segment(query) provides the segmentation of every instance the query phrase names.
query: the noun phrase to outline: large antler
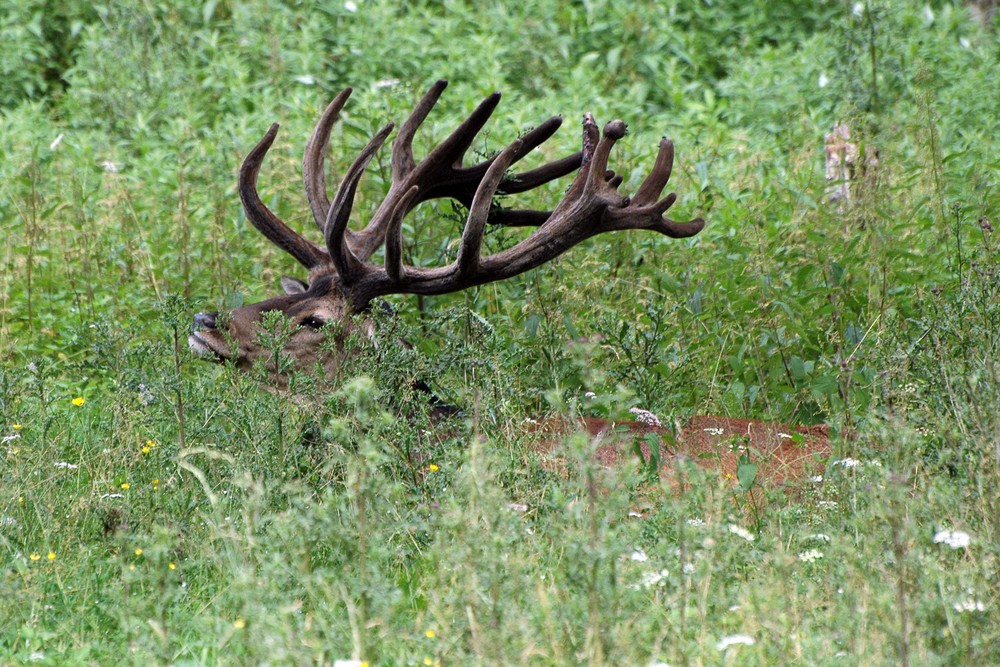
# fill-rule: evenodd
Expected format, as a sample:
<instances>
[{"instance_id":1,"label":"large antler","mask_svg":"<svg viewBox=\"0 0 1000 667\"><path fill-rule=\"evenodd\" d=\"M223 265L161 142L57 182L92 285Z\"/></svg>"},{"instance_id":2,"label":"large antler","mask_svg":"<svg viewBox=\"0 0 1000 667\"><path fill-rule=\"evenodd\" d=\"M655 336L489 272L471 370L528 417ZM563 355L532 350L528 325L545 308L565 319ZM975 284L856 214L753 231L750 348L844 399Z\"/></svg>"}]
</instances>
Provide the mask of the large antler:
<instances>
[{"instance_id":1,"label":"large antler","mask_svg":"<svg viewBox=\"0 0 1000 667\"><path fill-rule=\"evenodd\" d=\"M347 171L332 203L327 196L322 161L333 125L352 90L346 89L329 104L307 145L303 165L306 193L312 212L326 239L325 249L302 238L264 207L255 189L260 165L276 134L275 124L246 158L240 172L240 193L250 221L269 239L310 269L331 264L339 276L339 283L355 310L363 309L374 297L394 293L441 294L508 278L545 263L593 235L623 229L649 229L676 238L697 235L705 221L678 222L662 217L676 199L675 193L658 199L670 176L673 162L673 144L664 138L654 168L632 199L616 191L623 179L607 169L611 147L627 132L624 122L617 120L606 125L602 138L592 115L583 117L583 151L519 175L508 175L506 170L550 137L562 123L559 117L550 118L497 155L474 166L462 167L463 157L499 102L499 92L485 98L460 126L419 163L413 157L412 139L448 84L439 80L424 96L401 127L392 149L390 190L367 226L359 232L347 228L356 188L367 165L393 129L391 122L372 138ZM441 268L406 267L402 260L402 218L420 203L435 198L453 198L469 208L456 262ZM494 196L529 190L580 168L578 174L555 211L499 210L492 205ZM486 223L539 227L532 234L509 249L484 257L480 253ZM385 243L385 264L379 267L367 260Z\"/></svg>"}]
</instances>

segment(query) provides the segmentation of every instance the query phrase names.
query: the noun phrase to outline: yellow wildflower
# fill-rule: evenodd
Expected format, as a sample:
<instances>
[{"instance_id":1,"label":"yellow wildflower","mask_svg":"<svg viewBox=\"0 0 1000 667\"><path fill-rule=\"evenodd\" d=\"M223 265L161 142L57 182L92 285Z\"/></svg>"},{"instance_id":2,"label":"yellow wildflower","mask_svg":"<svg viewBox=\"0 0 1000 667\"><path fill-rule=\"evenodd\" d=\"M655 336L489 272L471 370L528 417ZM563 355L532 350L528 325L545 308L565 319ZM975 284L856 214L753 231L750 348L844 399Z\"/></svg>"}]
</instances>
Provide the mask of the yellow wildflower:
<instances>
[{"instance_id":1,"label":"yellow wildflower","mask_svg":"<svg viewBox=\"0 0 1000 667\"><path fill-rule=\"evenodd\" d=\"M171 562L169 563L168 564L168 569L172 570L176 570L176 564L172 562Z\"/></svg>"},{"instance_id":2,"label":"yellow wildflower","mask_svg":"<svg viewBox=\"0 0 1000 667\"><path fill-rule=\"evenodd\" d=\"M125 482L121 484L120 487L122 490L127 490L130 488L130 484L127 482Z\"/></svg>"},{"instance_id":3,"label":"yellow wildflower","mask_svg":"<svg viewBox=\"0 0 1000 667\"><path fill-rule=\"evenodd\" d=\"M429 629L425 632L425 636L430 639L432 639L436 637L436 633L433 629Z\"/></svg>"},{"instance_id":4,"label":"yellow wildflower","mask_svg":"<svg viewBox=\"0 0 1000 667\"><path fill-rule=\"evenodd\" d=\"M154 440L147 440L145 445L151 449L156 449L156 441Z\"/></svg>"},{"instance_id":5,"label":"yellow wildflower","mask_svg":"<svg viewBox=\"0 0 1000 667\"><path fill-rule=\"evenodd\" d=\"M136 556L140 556L143 554L143 550L140 548L136 548L134 551L134 552Z\"/></svg>"},{"instance_id":6,"label":"yellow wildflower","mask_svg":"<svg viewBox=\"0 0 1000 667\"><path fill-rule=\"evenodd\" d=\"M29 557L31 561L37 561L41 559L41 555L36 553L32 553Z\"/></svg>"},{"instance_id":7,"label":"yellow wildflower","mask_svg":"<svg viewBox=\"0 0 1000 667\"><path fill-rule=\"evenodd\" d=\"M149 454L151 450L152 449L148 446L143 446L140 451L144 454Z\"/></svg>"},{"instance_id":8,"label":"yellow wildflower","mask_svg":"<svg viewBox=\"0 0 1000 667\"><path fill-rule=\"evenodd\" d=\"M14 431L18 431L22 429L22 425L18 423L14 423L13 425L12 423L12 428Z\"/></svg>"},{"instance_id":9,"label":"yellow wildflower","mask_svg":"<svg viewBox=\"0 0 1000 667\"><path fill-rule=\"evenodd\" d=\"M428 468L429 472L436 472L439 470L439 466L435 464L430 464Z\"/></svg>"},{"instance_id":10,"label":"yellow wildflower","mask_svg":"<svg viewBox=\"0 0 1000 667\"><path fill-rule=\"evenodd\" d=\"M75 397L77 398L73 398L71 402L73 406L79 407L83 406L85 402L85 398L83 397Z\"/></svg>"},{"instance_id":11,"label":"yellow wildflower","mask_svg":"<svg viewBox=\"0 0 1000 667\"><path fill-rule=\"evenodd\" d=\"M56 559L56 555L54 552L50 551L47 555L47 557L49 561L53 561Z\"/></svg>"},{"instance_id":12,"label":"yellow wildflower","mask_svg":"<svg viewBox=\"0 0 1000 667\"><path fill-rule=\"evenodd\" d=\"M233 624L236 629L241 629L245 628L246 624L245 620L241 618L239 618L235 620Z\"/></svg>"}]
</instances>

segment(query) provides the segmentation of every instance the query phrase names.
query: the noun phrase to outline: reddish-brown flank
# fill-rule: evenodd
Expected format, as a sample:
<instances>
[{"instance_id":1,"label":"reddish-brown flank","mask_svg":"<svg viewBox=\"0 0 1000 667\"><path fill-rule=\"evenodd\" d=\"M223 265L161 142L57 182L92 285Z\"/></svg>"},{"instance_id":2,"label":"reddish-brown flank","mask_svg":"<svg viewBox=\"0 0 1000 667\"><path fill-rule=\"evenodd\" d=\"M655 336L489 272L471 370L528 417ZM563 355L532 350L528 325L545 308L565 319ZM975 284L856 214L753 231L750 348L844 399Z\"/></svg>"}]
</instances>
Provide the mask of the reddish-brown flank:
<instances>
[{"instance_id":1,"label":"reddish-brown flank","mask_svg":"<svg viewBox=\"0 0 1000 667\"><path fill-rule=\"evenodd\" d=\"M585 428L590 437L598 441L594 456L603 466L616 467L635 459L634 443L639 443L646 461L650 456L647 434L660 437L661 457L661 478L673 480L674 463L683 457L717 473L735 488L739 485L737 474L740 456L746 453L750 462L758 466L755 482L759 489L772 490L787 486L796 486L822 471L832 451L827 426L821 425L808 427L730 417L696 416L687 421L680 429L675 443L672 431L666 428L633 421L617 423L597 418L585 418L575 425L564 422L545 421L540 429L551 434L572 432L576 428ZM558 438L540 438L538 449L558 463Z\"/></svg>"}]
</instances>

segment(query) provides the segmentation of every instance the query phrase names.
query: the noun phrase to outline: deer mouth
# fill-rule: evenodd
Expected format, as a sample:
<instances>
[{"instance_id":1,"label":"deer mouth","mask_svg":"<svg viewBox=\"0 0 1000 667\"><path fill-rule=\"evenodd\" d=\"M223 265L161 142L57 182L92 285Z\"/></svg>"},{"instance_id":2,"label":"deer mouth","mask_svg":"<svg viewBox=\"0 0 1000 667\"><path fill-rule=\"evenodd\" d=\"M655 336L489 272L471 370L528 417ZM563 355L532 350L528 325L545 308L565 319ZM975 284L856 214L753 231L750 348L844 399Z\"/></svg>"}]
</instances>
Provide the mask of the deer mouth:
<instances>
[{"instance_id":1,"label":"deer mouth","mask_svg":"<svg viewBox=\"0 0 1000 667\"><path fill-rule=\"evenodd\" d=\"M204 360L220 363L226 360L228 356L220 351L213 343L212 339L207 336L205 332L194 331L189 336L188 341L191 352L197 357Z\"/></svg>"}]
</instances>

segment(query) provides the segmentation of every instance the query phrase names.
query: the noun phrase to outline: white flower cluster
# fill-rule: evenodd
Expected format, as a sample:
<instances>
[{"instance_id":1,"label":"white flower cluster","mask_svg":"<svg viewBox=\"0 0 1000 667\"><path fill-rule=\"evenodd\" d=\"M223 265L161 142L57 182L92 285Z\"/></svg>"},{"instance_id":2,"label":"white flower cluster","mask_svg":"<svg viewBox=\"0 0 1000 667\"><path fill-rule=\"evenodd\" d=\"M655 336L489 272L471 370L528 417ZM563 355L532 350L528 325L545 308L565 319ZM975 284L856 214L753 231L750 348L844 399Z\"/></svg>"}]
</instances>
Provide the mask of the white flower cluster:
<instances>
[{"instance_id":1,"label":"white flower cluster","mask_svg":"<svg viewBox=\"0 0 1000 667\"><path fill-rule=\"evenodd\" d=\"M752 542L755 540L755 536L747 530L741 527L731 523L728 527L729 532L736 535L740 537L748 542Z\"/></svg>"},{"instance_id":2,"label":"white flower cluster","mask_svg":"<svg viewBox=\"0 0 1000 667\"><path fill-rule=\"evenodd\" d=\"M657 427L662 427L662 424L659 418L652 412L636 407L631 407L630 412L634 415L637 422Z\"/></svg>"},{"instance_id":3,"label":"white flower cluster","mask_svg":"<svg viewBox=\"0 0 1000 667\"><path fill-rule=\"evenodd\" d=\"M812 563L824 557L823 552L817 549L810 549L798 554L798 560L807 563Z\"/></svg>"},{"instance_id":4,"label":"white flower cluster","mask_svg":"<svg viewBox=\"0 0 1000 667\"><path fill-rule=\"evenodd\" d=\"M979 600L974 598L969 598L969 599L957 602L953 604L953 608L959 613L980 612L986 611L986 604Z\"/></svg>"},{"instance_id":5,"label":"white flower cluster","mask_svg":"<svg viewBox=\"0 0 1000 667\"><path fill-rule=\"evenodd\" d=\"M943 543L953 549L958 549L968 547L971 543L971 538L969 534L963 531L942 530L936 533L933 538L933 543Z\"/></svg>"},{"instance_id":6,"label":"white flower cluster","mask_svg":"<svg viewBox=\"0 0 1000 667\"><path fill-rule=\"evenodd\" d=\"M745 645L749 646L755 644L755 640L751 636L740 634L728 636L721 639L716 645L717 650L723 651L732 646Z\"/></svg>"}]
</instances>

